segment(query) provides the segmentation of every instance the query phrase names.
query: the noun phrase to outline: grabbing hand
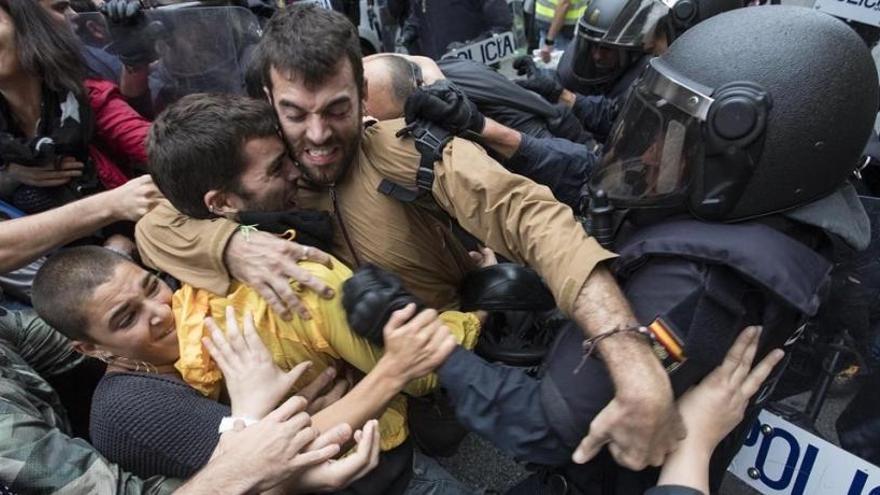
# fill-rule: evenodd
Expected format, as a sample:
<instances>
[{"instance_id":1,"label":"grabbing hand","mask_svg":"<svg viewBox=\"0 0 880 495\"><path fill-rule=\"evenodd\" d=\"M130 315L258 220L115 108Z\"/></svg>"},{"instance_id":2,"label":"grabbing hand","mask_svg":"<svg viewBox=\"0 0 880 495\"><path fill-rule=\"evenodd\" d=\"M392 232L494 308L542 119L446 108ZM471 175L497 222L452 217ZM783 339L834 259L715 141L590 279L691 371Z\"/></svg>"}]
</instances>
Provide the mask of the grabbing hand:
<instances>
[{"instance_id":1,"label":"grabbing hand","mask_svg":"<svg viewBox=\"0 0 880 495\"><path fill-rule=\"evenodd\" d=\"M332 298L334 293L325 283L311 275L311 273L297 264L298 260L309 260L332 268L330 256L314 247L304 246L261 231L244 233L238 230L230 239L224 254L224 260L231 276L256 290L267 302L278 315L285 319L293 318L291 311L296 311L303 319L308 319L310 315L290 286L290 280L293 279L325 298Z\"/></svg>"},{"instance_id":2,"label":"grabbing hand","mask_svg":"<svg viewBox=\"0 0 880 495\"><path fill-rule=\"evenodd\" d=\"M112 210L116 219L122 221L137 221L158 204L163 197L150 176L143 175L128 181L122 185L105 193L108 197L109 206Z\"/></svg>"},{"instance_id":3,"label":"grabbing hand","mask_svg":"<svg viewBox=\"0 0 880 495\"><path fill-rule=\"evenodd\" d=\"M68 183L74 178L82 176L84 164L71 157L65 157L57 168L55 165L31 166L24 166L13 163L9 164L6 170L10 177L22 184L37 187L51 187L60 186Z\"/></svg>"},{"instance_id":4,"label":"grabbing hand","mask_svg":"<svg viewBox=\"0 0 880 495\"><path fill-rule=\"evenodd\" d=\"M563 86L552 76L545 75L536 71L531 73L527 79L519 80L515 81L519 86L530 91L537 93L550 103L556 104L564 90Z\"/></svg>"},{"instance_id":5,"label":"grabbing hand","mask_svg":"<svg viewBox=\"0 0 880 495\"><path fill-rule=\"evenodd\" d=\"M333 368L327 368L316 378L310 383L299 390L296 395L305 398L308 402L307 412L313 415L334 403L343 397L351 387L353 381L349 373L342 377L337 377L337 371Z\"/></svg>"},{"instance_id":6,"label":"grabbing hand","mask_svg":"<svg viewBox=\"0 0 880 495\"><path fill-rule=\"evenodd\" d=\"M158 59L158 54L156 50L156 41L168 34L162 22L156 21L149 22L144 13L144 8L139 0L109 0L101 6L101 11L107 18L111 36L113 41L107 48L108 52L116 54L123 63L128 66L141 66L146 65Z\"/></svg>"},{"instance_id":7,"label":"grabbing hand","mask_svg":"<svg viewBox=\"0 0 880 495\"><path fill-rule=\"evenodd\" d=\"M421 119L431 122L447 130L453 134L459 135L468 131L480 135L485 125L485 119L475 104L465 96L461 90L448 80L440 80L432 84L421 86L406 99L404 111L406 123L410 124Z\"/></svg>"},{"instance_id":8,"label":"grabbing hand","mask_svg":"<svg viewBox=\"0 0 880 495\"><path fill-rule=\"evenodd\" d=\"M257 423L246 428L242 421L237 422L234 429L223 434L206 470L214 467L221 473L228 471L239 473L241 478L247 478L258 492L266 491L290 479L297 480L306 470L322 465L339 453L341 442L335 442L334 437L346 437L344 428L335 428L320 436L315 428L311 427L310 417L303 411L306 405L305 399L294 397L285 402Z\"/></svg>"},{"instance_id":9,"label":"grabbing hand","mask_svg":"<svg viewBox=\"0 0 880 495\"><path fill-rule=\"evenodd\" d=\"M311 364L307 361L299 364L286 373L277 367L266 347L256 333L252 315L248 312L244 316L244 335L239 330L234 309L231 305L226 307L226 335L219 329L213 319L207 318L205 323L211 331L211 338L202 338L203 343L222 371L229 395L233 415L260 419L274 408L288 394L295 383Z\"/></svg>"},{"instance_id":10,"label":"grabbing hand","mask_svg":"<svg viewBox=\"0 0 880 495\"><path fill-rule=\"evenodd\" d=\"M773 350L752 369L752 364L757 351L760 334L760 327L748 327L738 337L726 355L724 361L708 375L696 386L684 394L678 401L678 408L689 433L687 443L698 444L709 452L741 421L750 399L757 391L783 357L785 353L779 349Z\"/></svg>"},{"instance_id":11,"label":"grabbing hand","mask_svg":"<svg viewBox=\"0 0 880 495\"><path fill-rule=\"evenodd\" d=\"M680 416L675 406L670 382L665 371L648 347L641 343L635 348L642 350L641 356L632 355L628 362L627 374L614 383L617 390L615 397L591 422L588 435L582 441L571 457L575 463L584 463L591 459L607 444L610 452L618 464L632 470L643 470L647 465L658 466L662 464L667 454L675 449L686 433Z\"/></svg>"},{"instance_id":12,"label":"grabbing hand","mask_svg":"<svg viewBox=\"0 0 880 495\"><path fill-rule=\"evenodd\" d=\"M354 437L357 445L353 453L341 459L330 459L306 470L294 482L292 488L299 492L336 492L343 489L353 482L362 477L378 465L380 449L380 437L377 420L370 420L364 425L363 429L355 432ZM344 435L338 435L331 440L336 444L344 444L349 438L342 439ZM323 448L321 437L309 448ZM341 429L337 428L341 434L345 432ZM350 426L347 430L350 436Z\"/></svg>"},{"instance_id":13,"label":"grabbing hand","mask_svg":"<svg viewBox=\"0 0 880 495\"><path fill-rule=\"evenodd\" d=\"M477 264L478 268L484 268L498 264L497 258L493 250L484 246L480 246L478 251L471 251L468 253L470 258Z\"/></svg>"},{"instance_id":14,"label":"grabbing hand","mask_svg":"<svg viewBox=\"0 0 880 495\"><path fill-rule=\"evenodd\" d=\"M550 63L552 56L552 52L554 48L552 45L547 45L546 43L542 43L542 45L539 51L539 55L541 59L544 63Z\"/></svg>"},{"instance_id":15,"label":"grabbing hand","mask_svg":"<svg viewBox=\"0 0 880 495\"><path fill-rule=\"evenodd\" d=\"M396 371L392 376L399 376L406 382L420 378L433 371L442 364L457 345L453 336L439 318L436 310L426 309L415 315L416 305L412 303L392 314L384 328L384 341L385 353L381 360L388 360Z\"/></svg>"}]
</instances>

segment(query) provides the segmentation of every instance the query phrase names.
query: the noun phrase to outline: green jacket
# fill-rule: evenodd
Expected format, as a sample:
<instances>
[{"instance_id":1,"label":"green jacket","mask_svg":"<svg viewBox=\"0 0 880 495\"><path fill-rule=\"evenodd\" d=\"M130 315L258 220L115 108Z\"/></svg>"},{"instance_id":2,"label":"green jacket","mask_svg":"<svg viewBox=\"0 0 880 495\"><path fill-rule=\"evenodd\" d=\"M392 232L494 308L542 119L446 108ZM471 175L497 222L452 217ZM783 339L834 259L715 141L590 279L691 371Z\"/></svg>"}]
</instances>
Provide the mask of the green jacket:
<instances>
[{"instance_id":1,"label":"green jacket","mask_svg":"<svg viewBox=\"0 0 880 495\"><path fill-rule=\"evenodd\" d=\"M82 358L71 350L66 338L54 331L32 312L11 312L0 308L0 479L15 493L42 494L78 494L85 493L108 494L159 494L170 493L180 485L179 481L161 477L154 477L144 480L124 471L104 458L87 441L69 436L70 427L63 407L57 394L41 375L50 376L68 371L77 365Z\"/></svg>"}]
</instances>

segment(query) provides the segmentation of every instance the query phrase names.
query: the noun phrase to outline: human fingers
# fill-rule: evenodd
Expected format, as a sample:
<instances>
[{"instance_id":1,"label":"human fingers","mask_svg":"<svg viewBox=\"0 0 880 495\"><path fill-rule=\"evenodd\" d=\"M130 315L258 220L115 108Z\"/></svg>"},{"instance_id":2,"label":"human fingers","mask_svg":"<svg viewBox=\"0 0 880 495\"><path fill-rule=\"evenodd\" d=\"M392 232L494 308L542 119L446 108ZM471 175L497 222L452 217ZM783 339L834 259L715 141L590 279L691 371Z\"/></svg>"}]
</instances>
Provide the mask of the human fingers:
<instances>
[{"instance_id":1,"label":"human fingers","mask_svg":"<svg viewBox=\"0 0 880 495\"><path fill-rule=\"evenodd\" d=\"M237 355L241 356L248 351L248 347L240 331L237 321L234 307L230 304L225 308L226 330L226 338L228 343L231 348Z\"/></svg>"},{"instance_id":2,"label":"human fingers","mask_svg":"<svg viewBox=\"0 0 880 495\"><path fill-rule=\"evenodd\" d=\"M731 376L731 383L736 386L737 386L743 382L750 371L755 357L760 339L760 333L757 329L752 331L753 332L744 350L739 364Z\"/></svg>"},{"instance_id":3,"label":"human fingers","mask_svg":"<svg viewBox=\"0 0 880 495\"><path fill-rule=\"evenodd\" d=\"M430 309L424 309L406 323L405 326L415 330L421 329L430 325L438 320L438 314L436 310L428 308Z\"/></svg>"},{"instance_id":4,"label":"human fingers","mask_svg":"<svg viewBox=\"0 0 880 495\"><path fill-rule=\"evenodd\" d=\"M285 374L286 379L288 384L288 387L292 387L299 379L312 365L312 361L305 361L298 364Z\"/></svg>"},{"instance_id":5,"label":"human fingers","mask_svg":"<svg viewBox=\"0 0 880 495\"><path fill-rule=\"evenodd\" d=\"M286 421L298 413L305 410L307 405L307 401L301 397L297 396L293 396L284 402L267 415L264 419L275 422L282 422Z\"/></svg>"},{"instance_id":6,"label":"human fingers","mask_svg":"<svg viewBox=\"0 0 880 495\"><path fill-rule=\"evenodd\" d=\"M342 379L336 381L330 391L317 398L314 402L310 404L309 409L312 414L318 412L339 400L345 395L349 388L349 381Z\"/></svg>"},{"instance_id":7,"label":"human fingers","mask_svg":"<svg viewBox=\"0 0 880 495\"><path fill-rule=\"evenodd\" d=\"M209 317L205 319L205 323L210 332L210 339L214 351L225 363L226 369L231 371L233 367L238 362L238 355L230 346L226 336L221 331L212 318ZM211 347L208 351L211 352Z\"/></svg>"},{"instance_id":8,"label":"human fingers","mask_svg":"<svg viewBox=\"0 0 880 495\"><path fill-rule=\"evenodd\" d=\"M71 157L65 157L60 163L57 170L65 170L69 171L76 170L82 170L84 167L84 163L75 159Z\"/></svg>"},{"instance_id":9,"label":"human fingers","mask_svg":"<svg viewBox=\"0 0 880 495\"><path fill-rule=\"evenodd\" d=\"M252 286L267 303L275 313L285 320L289 320L293 317L291 310L297 311L299 305L298 297L293 292L287 284L282 285L288 292L286 295L287 299L283 299L276 292L272 285L268 280ZM289 308L285 301L297 301Z\"/></svg>"},{"instance_id":10,"label":"human fingers","mask_svg":"<svg viewBox=\"0 0 880 495\"><path fill-rule=\"evenodd\" d=\"M416 305L413 303L409 303L404 308L394 311L389 318L389 319L385 326L386 329L395 329L399 328L412 318L416 310Z\"/></svg>"},{"instance_id":11,"label":"human fingers","mask_svg":"<svg viewBox=\"0 0 880 495\"><path fill-rule=\"evenodd\" d=\"M365 427L365 435L361 440L369 444L369 460L368 465L363 468L355 477L362 477L362 476L373 469L378 465L380 452L380 435L378 427L378 422L376 419L369 421Z\"/></svg>"},{"instance_id":12,"label":"human fingers","mask_svg":"<svg viewBox=\"0 0 880 495\"><path fill-rule=\"evenodd\" d=\"M319 295L323 298L331 298L336 294L325 282L297 264L292 260L286 260L285 267L285 271L289 279L291 278L295 280L300 284L311 290ZM310 249L308 256L313 256L312 252L315 249Z\"/></svg>"},{"instance_id":13,"label":"human fingers","mask_svg":"<svg viewBox=\"0 0 880 495\"><path fill-rule=\"evenodd\" d=\"M594 419L590 425L588 435L583 439L575 450L572 455L572 461L578 464L585 463L597 455L600 451L610 440L609 428L613 412L609 408L611 404L608 405Z\"/></svg>"},{"instance_id":14,"label":"human fingers","mask_svg":"<svg viewBox=\"0 0 880 495\"><path fill-rule=\"evenodd\" d=\"M329 268L333 267L330 255L319 249L312 246L303 246L303 253L300 259L303 259L321 264Z\"/></svg>"},{"instance_id":15,"label":"human fingers","mask_svg":"<svg viewBox=\"0 0 880 495\"><path fill-rule=\"evenodd\" d=\"M775 349L766 356L755 366L744 380L741 388L741 392L745 397L749 398L757 392L776 366L783 358L785 354L781 349Z\"/></svg>"},{"instance_id":16,"label":"human fingers","mask_svg":"<svg viewBox=\"0 0 880 495\"><path fill-rule=\"evenodd\" d=\"M225 376L231 371L230 363L226 360L226 356L213 343L210 337L204 337L201 339L203 344L212 358L217 364Z\"/></svg>"},{"instance_id":17,"label":"human fingers","mask_svg":"<svg viewBox=\"0 0 880 495\"><path fill-rule=\"evenodd\" d=\"M305 398L311 404L325 388L329 385L336 375L336 369L329 366L308 384L299 390L296 395Z\"/></svg>"},{"instance_id":18,"label":"human fingers","mask_svg":"<svg viewBox=\"0 0 880 495\"><path fill-rule=\"evenodd\" d=\"M737 368L740 364L749 344L754 337L757 327L748 326L738 335L733 344L726 354L722 363L718 368L719 373L725 378L732 377Z\"/></svg>"},{"instance_id":19,"label":"human fingers","mask_svg":"<svg viewBox=\"0 0 880 495\"><path fill-rule=\"evenodd\" d=\"M256 331L253 315L252 311L246 311L243 317L243 324L244 330L242 335L243 340L250 352L266 360L271 360L271 356L266 346Z\"/></svg>"},{"instance_id":20,"label":"human fingers","mask_svg":"<svg viewBox=\"0 0 880 495\"><path fill-rule=\"evenodd\" d=\"M346 423L341 423L321 433L309 447L309 450L314 450L321 449L330 445L342 445L349 441L353 435L352 427Z\"/></svg>"}]
</instances>

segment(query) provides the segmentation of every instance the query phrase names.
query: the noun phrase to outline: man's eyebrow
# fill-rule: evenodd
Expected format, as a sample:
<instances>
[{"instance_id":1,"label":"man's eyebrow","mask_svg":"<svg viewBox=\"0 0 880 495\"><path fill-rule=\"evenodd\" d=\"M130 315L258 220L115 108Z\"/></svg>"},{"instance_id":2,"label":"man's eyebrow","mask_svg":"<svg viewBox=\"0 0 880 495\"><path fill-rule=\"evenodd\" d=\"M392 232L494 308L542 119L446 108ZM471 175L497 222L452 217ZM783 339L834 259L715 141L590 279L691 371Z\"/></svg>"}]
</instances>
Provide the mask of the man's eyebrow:
<instances>
[{"instance_id":1,"label":"man's eyebrow","mask_svg":"<svg viewBox=\"0 0 880 495\"><path fill-rule=\"evenodd\" d=\"M328 108L338 104L351 101L351 98L347 95L339 95L328 102L315 113L320 113L324 111ZM281 98L278 102L279 106L288 109L290 109L305 113L309 113L309 112L290 100Z\"/></svg>"}]
</instances>

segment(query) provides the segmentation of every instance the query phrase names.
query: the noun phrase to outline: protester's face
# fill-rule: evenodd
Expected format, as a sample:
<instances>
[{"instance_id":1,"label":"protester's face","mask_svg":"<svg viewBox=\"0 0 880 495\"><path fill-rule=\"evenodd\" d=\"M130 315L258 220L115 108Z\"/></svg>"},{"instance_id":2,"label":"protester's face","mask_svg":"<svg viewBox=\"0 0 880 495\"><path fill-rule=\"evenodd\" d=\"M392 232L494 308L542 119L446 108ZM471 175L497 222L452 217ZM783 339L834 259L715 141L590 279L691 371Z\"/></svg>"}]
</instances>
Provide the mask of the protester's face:
<instances>
[{"instance_id":1,"label":"protester's face","mask_svg":"<svg viewBox=\"0 0 880 495\"><path fill-rule=\"evenodd\" d=\"M51 18L59 25L66 25L67 21L72 21L78 15L72 8L69 0L39 0L40 5L49 13Z\"/></svg>"},{"instance_id":2,"label":"protester's face","mask_svg":"<svg viewBox=\"0 0 880 495\"><path fill-rule=\"evenodd\" d=\"M347 59L338 63L336 72L317 87L307 86L301 77L294 73L279 72L272 67L270 75L272 87L272 102L277 113L283 132L296 161L300 164L307 179L316 184L333 185L355 158L361 135L361 110L358 90L350 64Z\"/></svg>"},{"instance_id":3,"label":"protester's face","mask_svg":"<svg viewBox=\"0 0 880 495\"><path fill-rule=\"evenodd\" d=\"M5 10L0 9L0 79L14 75L20 72L20 62L18 57L15 30L12 19Z\"/></svg>"},{"instance_id":4,"label":"protester's face","mask_svg":"<svg viewBox=\"0 0 880 495\"><path fill-rule=\"evenodd\" d=\"M179 357L178 339L171 304L172 293L169 287L155 276L147 272L131 262L126 261L117 265L113 275L108 281L96 288L85 309L88 326L88 336L96 350L138 362L142 361L157 366L173 364Z\"/></svg>"},{"instance_id":5,"label":"protester's face","mask_svg":"<svg viewBox=\"0 0 880 495\"><path fill-rule=\"evenodd\" d=\"M243 151L246 167L240 179L240 186L243 193L240 197L240 210L265 212L274 211L285 211L295 208L297 183L302 173L294 164L280 138L276 137L250 139L245 145Z\"/></svg>"}]
</instances>

